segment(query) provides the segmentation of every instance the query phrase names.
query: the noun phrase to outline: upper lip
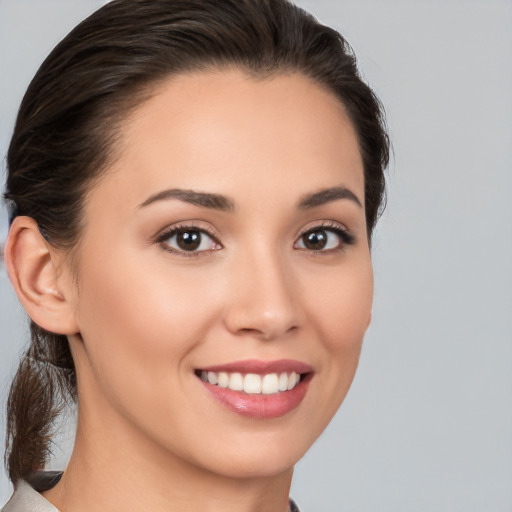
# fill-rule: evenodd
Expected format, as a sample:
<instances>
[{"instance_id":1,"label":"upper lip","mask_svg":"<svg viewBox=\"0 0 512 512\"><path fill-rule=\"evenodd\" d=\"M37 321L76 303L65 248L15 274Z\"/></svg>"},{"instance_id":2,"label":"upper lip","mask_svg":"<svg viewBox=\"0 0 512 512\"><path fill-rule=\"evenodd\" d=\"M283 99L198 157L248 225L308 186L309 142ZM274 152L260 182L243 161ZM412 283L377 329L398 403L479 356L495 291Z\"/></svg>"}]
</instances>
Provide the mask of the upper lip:
<instances>
[{"instance_id":1,"label":"upper lip","mask_svg":"<svg viewBox=\"0 0 512 512\"><path fill-rule=\"evenodd\" d=\"M231 373L236 372L244 374L250 373L257 374L264 374L290 372L295 372L301 374L309 373L313 370L311 366L300 361L285 359L270 361L258 360L253 359L237 361L205 367L201 367L199 370L215 372L226 372Z\"/></svg>"}]
</instances>

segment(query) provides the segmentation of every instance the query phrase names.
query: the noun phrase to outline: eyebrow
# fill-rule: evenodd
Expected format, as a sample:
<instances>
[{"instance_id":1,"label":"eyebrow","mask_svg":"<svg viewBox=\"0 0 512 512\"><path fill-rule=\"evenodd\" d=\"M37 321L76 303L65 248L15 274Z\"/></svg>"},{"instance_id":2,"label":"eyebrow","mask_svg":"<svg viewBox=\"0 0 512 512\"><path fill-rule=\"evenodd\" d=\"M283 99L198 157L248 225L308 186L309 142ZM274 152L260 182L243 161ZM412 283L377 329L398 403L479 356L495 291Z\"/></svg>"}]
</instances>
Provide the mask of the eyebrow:
<instances>
[{"instance_id":1,"label":"eyebrow","mask_svg":"<svg viewBox=\"0 0 512 512\"><path fill-rule=\"evenodd\" d=\"M225 196L219 194L199 192L197 191L181 189L168 189L152 195L138 206L142 208L159 201L173 199L177 199L191 204L196 206L223 211L230 211L234 210L234 202Z\"/></svg>"},{"instance_id":2,"label":"eyebrow","mask_svg":"<svg viewBox=\"0 0 512 512\"><path fill-rule=\"evenodd\" d=\"M343 186L324 189L319 191L305 196L299 201L299 209L303 210L319 206L336 200L347 199L362 207L362 203L354 193L349 189Z\"/></svg>"},{"instance_id":3,"label":"eyebrow","mask_svg":"<svg viewBox=\"0 0 512 512\"><path fill-rule=\"evenodd\" d=\"M176 199L201 207L222 211L233 211L235 208L234 202L227 197L219 194L201 192L183 189L167 189L154 194L139 205L140 209L156 202L165 200ZM325 189L309 194L301 198L299 202L298 208L304 210L316 207L336 200L347 199L362 207L361 203L357 196L349 189L342 186Z\"/></svg>"}]
</instances>

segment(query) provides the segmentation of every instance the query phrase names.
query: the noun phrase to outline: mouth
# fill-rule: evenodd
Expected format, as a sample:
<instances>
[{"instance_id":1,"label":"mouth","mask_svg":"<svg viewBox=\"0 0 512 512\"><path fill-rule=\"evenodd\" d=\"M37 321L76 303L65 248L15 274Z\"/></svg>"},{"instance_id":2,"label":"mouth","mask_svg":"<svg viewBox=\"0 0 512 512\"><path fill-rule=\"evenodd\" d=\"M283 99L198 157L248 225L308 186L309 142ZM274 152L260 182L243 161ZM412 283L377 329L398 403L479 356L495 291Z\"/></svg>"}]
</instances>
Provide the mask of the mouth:
<instances>
[{"instance_id":1,"label":"mouth","mask_svg":"<svg viewBox=\"0 0 512 512\"><path fill-rule=\"evenodd\" d=\"M260 374L252 373L243 374L238 372L217 372L202 370L197 370L196 374L202 381L218 387L248 394L257 394L270 395L293 390L307 374L300 374L294 371L289 372Z\"/></svg>"},{"instance_id":2,"label":"mouth","mask_svg":"<svg viewBox=\"0 0 512 512\"><path fill-rule=\"evenodd\" d=\"M195 374L213 398L232 411L241 415L260 419L281 417L299 406L306 394L309 383L313 376L312 368L308 365L295 361L284 360L269 362L251 360L231 363L226 365L196 369Z\"/></svg>"}]
</instances>

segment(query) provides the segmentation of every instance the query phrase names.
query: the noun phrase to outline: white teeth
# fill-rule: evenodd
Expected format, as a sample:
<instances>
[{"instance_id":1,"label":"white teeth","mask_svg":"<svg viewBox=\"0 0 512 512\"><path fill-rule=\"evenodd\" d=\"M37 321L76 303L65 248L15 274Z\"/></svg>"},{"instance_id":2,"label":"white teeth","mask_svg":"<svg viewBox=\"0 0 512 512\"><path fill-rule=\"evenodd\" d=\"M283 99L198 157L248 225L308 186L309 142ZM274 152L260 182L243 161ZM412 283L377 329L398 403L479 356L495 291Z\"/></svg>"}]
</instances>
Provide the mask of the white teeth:
<instances>
[{"instance_id":1,"label":"white teeth","mask_svg":"<svg viewBox=\"0 0 512 512\"><path fill-rule=\"evenodd\" d=\"M244 380L241 374L239 373L234 373L230 375L229 379L228 388L235 391L242 391L244 386L243 385Z\"/></svg>"},{"instance_id":2,"label":"white teeth","mask_svg":"<svg viewBox=\"0 0 512 512\"><path fill-rule=\"evenodd\" d=\"M224 372L220 372L218 375L218 383L219 387L223 388L227 388L229 384L229 380L230 380L228 373Z\"/></svg>"},{"instance_id":3,"label":"white teeth","mask_svg":"<svg viewBox=\"0 0 512 512\"><path fill-rule=\"evenodd\" d=\"M256 374L246 374L243 382L243 386L244 392L252 394L261 394L261 376Z\"/></svg>"},{"instance_id":4,"label":"white teeth","mask_svg":"<svg viewBox=\"0 0 512 512\"><path fill-rule=\"evenodd\" d=\"M249 394L262 394L269 395L293 389L300 381L300 374L293 372L288 373L284 372L279 374L275 373L271 373L263 375L249 373L244 375L237 373L202 371L200 375L201 380L212 385L217 385L222 388L228 388L234 391L242 391Z\"/></svg>"},{"instance_id":5,"label":"white teeth","mask_svg":"<svg viewBox=\"0 0 512 512\"><path fill-rule=\"evenodd\" d=\"M278 384L279 380L278 375L274 373L272 374L268 374L263 377L261 385L261 392L264 394L274 394L278 392L279 388Z\"/></svg>"},{"instance_id":6,"label":"white teeth","mask_svg":"<svg viewBox=\"0 0 512 512\"><path fill-rule=\"evenodd\" d=\"M279 391L286 391L288 388L288 375L285 373L281 373L279 377L278 383L278 387Z\"/></svg>"},{"instance_id":7,"label":"white teeth","mask_svg":"<svg viewBox=\"0 0 512 512\"><path fill-rule=\"evenodd\" d=\"M289 377L288 382L288 390L290 390L294 388L299 381L300 379L300 375L295 372L292 372Z\"/></svg>"}]
</instances>

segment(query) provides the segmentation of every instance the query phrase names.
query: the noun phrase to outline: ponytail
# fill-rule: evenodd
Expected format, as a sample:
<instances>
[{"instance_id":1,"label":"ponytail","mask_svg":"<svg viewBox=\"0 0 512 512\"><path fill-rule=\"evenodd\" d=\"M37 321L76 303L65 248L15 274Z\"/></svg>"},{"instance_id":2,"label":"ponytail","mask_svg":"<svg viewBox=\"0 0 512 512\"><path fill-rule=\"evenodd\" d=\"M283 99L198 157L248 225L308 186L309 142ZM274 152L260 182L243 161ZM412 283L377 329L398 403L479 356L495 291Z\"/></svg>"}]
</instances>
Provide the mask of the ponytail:
<instances>
[{"instance_id":1,"label":"ponytail","mask_svg":"<svg viewBox=\"0 0 512 512\"><path fill-rule=\"evenodd\" d=\"M7 429L5 463L11 480L15 485L19 480L26 479L31 472L45 467L51 453L51 440L55 421L68 403L76 401L76 379L74 366L66 336L48 333L31 321L31 344L22 358L10 388L7 405Z\"/></svg>"}]
</instances>

